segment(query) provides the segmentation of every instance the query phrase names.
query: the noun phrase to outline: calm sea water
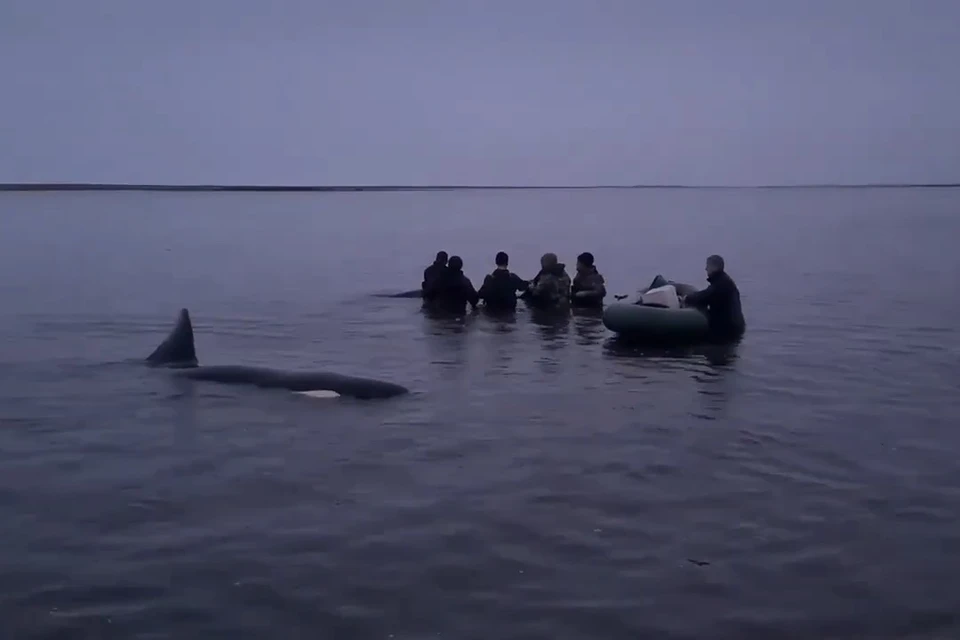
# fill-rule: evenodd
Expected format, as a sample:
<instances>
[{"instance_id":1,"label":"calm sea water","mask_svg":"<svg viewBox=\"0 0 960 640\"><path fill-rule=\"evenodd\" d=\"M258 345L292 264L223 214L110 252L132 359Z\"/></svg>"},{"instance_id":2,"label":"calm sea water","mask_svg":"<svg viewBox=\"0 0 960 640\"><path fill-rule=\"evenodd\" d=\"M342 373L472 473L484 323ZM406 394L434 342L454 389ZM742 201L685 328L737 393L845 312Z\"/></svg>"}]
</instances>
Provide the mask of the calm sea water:
<instances>
[{"instance_id":1,"label":"calm sea water","mask_svg":"<svg viewBox=\"0 0 960 640\"><path fill-rule=\"evenodd\" d=\"M960 406L958 402L960 190L779 190L517 191L349 194L4 193L0 199L0 618L9 638L702 638L957 637L960 632ZM704 256L719 251L741 289L749 327L745 341L732 352L638 353L617 349L597 318L577 317L550 323L521 310L514 321L428 319L414 302L370 295L418 287L422 270L440 248L464 257L467 272L478 284L498 249L510 252L515 270L530 277L542 252L555 251L572 267L577 252L592 251L613 292L632 292L657 275L702 284ZM385 402L333 401L181 380L137 364L165 335L181 306L191 308L201 361L335 370L401 382L415 393Z\"/></svg>"}]
</instances>

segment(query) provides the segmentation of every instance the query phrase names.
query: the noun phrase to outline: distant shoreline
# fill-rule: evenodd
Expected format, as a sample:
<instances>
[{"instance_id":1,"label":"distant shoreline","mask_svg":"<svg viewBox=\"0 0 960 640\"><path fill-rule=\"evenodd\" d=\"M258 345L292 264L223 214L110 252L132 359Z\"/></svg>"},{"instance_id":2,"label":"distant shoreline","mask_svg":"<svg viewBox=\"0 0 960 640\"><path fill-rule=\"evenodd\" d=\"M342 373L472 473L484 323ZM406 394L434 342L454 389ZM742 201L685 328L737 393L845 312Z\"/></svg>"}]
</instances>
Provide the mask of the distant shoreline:
<instances>
[{"instance_id":1,"label":"distant shoreline","mask_svg":"<svg viewBox=\"0 0 960 640\"><path fill-rule=\"evenodd\" d=\"M13 183L0 185L0 191L29 191L33 192L70 191L153 191L176 192L313 192L317 193L340 192L390 192L415 191L507 190L602 190L625 189L891 189L916 188L960 188L960 183L892 184L818 184L734 186L712 185L614 185L568 186L470 185L419 186L391 186L387 185L349 186L265 185L187 185L131 184L67 183Z\"/></svg>"}]
</instances>

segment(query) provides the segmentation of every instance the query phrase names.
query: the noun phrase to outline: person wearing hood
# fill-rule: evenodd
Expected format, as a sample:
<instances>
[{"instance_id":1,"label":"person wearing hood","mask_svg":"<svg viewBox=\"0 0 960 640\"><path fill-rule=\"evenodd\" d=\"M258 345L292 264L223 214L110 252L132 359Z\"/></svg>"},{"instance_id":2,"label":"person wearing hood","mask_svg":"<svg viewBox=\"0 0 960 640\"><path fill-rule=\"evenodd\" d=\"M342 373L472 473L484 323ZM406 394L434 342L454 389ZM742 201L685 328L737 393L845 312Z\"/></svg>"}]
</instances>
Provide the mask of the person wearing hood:
<instances>
[{"instance_id":1,"label":"person wearing hood","mask_svg":"<svg viewBox=\"0 0 960 640\"><path fill-rule=\"evenodd\" d=\"M704 310L707 316L711 335L714 340L735 340L745 332L745 324L738 287L733 280L725 271L724 259L718 255L711 255L706 260L706 269L709 285L706 289L687 294L682 299L683 306L694 307Z\"/></svg>"},{"instance_id":2,"label":"person wearing hood","mask_svg":"<svg viewBox=\"0 0 960 640\"><path fill-rule=\"evenodd\" d=\"M495 259L496 268L492 273L486 276L478 294L480 299L484 301L485 307L491 311L513 311L516 307L516 293L525 291L528 283L509 270L509 255L502 251L496 254Z\"/></svg>"},{"instance_id":3,"label":"person wearing hood","mask_svg":"<svg viewBox=\"0 0 960 640\"><path fill-rule=\"evenodd\" d=\"M594 263L594 256L588 252L584 252L577 257L576 274L573 280L571 289L572 295L571 302L574 306L583 307L602 307L604 298L606 294L605 281L603 277L598 271Z\"/></svg>"},{"instance_id":4,"label":"person wearing hood","mask_svg":"<svg viewBox=\"0 0 960 640\"><path fill-rule=\"evenodd\" d=\"M571 280L565 269L565 264L559 262L555 253L545 253L541 259L541 270L530 284L528 288L529 299L534 304L541 307L554 307L569 304L570 298Z\"/></svg>"},{"instance_id":5,"label":"person wearing hood","mask_svg":"<svg viewBox=\"0 0 960 640\"><path fill-rule=\"evenodd\" d=\"M421 286L421 295L426 299L428 290L430 286L439 276L445 272L447 268L448 256L447 252L440 250L437 254L434 262L424 270L423 279Z\"/></svg>"},{"instance_id":6,"label":"person wearing hood","mask_svg":"<svg viewBox=\"0 0 960 640\"><path fill-rule=\"evenodd\" d=\"M477 306L479 299L478 294L470 280L463 273L463 260L458 256L451 256L448 261L445 270L429 283L424 292L424 300L435 310L449 313L460 314L465 313L467 302L473 307Z\"/></svg>"}]
</instances>

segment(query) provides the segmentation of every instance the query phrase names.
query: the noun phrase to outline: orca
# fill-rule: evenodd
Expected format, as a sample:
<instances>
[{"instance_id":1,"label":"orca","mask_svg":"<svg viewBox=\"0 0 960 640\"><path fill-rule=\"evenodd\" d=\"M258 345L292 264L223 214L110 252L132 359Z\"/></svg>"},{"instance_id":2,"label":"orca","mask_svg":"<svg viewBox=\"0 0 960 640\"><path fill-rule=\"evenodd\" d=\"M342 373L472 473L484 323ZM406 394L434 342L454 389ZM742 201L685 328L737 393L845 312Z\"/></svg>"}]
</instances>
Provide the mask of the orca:
<instances>
[{"instance_id":1,"label":"orca","mask_svg":"<svg viewBox=\"0 0 960 640\"><path fill-rule=\"evenodd\" d=\"M422 291L419 289L415 290L411 290L397 293L382 293L374 294L374 297L389 298L422 298Z\"/></svg>"},{"instance_id":2,"label":"orca","mask_svg":"<svg viewBox=\"0 0 960 640\"><path fill-rule=\"evenodd\" d=\"M272 389L283 389L314 397L326 397L347 396L362 400L390 398L408 393L409 389L390 382L326 372L300 372L239 365L224 365L200 366L196 353L192 325L188 309L182 308L176 324L167 337L146 359L148 366L172 368L176 375L190 379L239 385L243 384Z\"/></svg>"}]
</instances>

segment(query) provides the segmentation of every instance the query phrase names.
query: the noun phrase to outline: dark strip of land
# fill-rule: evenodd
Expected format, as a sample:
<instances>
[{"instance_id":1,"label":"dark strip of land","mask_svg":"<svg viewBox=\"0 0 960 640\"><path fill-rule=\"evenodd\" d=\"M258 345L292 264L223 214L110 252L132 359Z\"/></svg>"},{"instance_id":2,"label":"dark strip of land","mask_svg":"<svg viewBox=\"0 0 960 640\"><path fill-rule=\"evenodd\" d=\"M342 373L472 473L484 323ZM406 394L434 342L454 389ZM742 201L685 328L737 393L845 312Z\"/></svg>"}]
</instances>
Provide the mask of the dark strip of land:
<instances>
[{"instance_id":1,"label":"dark strip of land","mask_svg":"<svg viewBox=\"0 0 960 640\"><path fill-rule=\"evenodd\" d=\"M480 185L415 186L387 185L327 186L291 185L187 185L131 184L67 183L11 183L0 185L0 191L157 191L180 192L369 192L416 191L487 190L589 190L612 189L844 189L909 188L959 188L960 183L892 184L812 184L733 186L713 185L618 185L562 186Z\"/></svg>"}]
</instances>

